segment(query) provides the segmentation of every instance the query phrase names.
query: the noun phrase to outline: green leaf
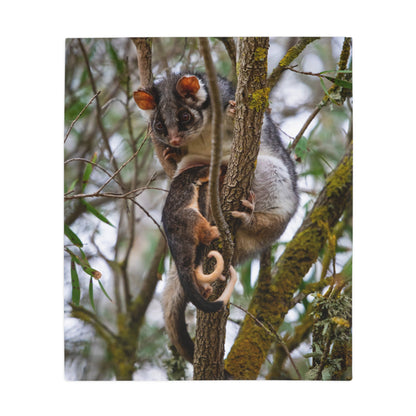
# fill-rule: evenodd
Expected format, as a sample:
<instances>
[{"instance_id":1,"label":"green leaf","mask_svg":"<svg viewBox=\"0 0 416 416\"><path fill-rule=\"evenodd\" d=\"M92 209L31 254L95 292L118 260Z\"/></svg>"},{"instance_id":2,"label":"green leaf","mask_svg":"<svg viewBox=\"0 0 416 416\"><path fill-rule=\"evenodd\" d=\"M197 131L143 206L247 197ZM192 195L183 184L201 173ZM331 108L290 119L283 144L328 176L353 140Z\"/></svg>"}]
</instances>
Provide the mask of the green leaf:
<instances>
[{"instance_id":1,"label":"green leaf","mask_svg":"<svg viewBox=\"0 0 416 416\"><path fill-rule=\"evenodd\" d=\"M70 255L72 260L76 263L80 265L81 265L80 259L79 259L77 255L75 255L75 253L69 249L70 248L65 247L65 251Z\"/></svg>"},{"instance_id":2,"label":"green leaf","mask_svg":"<svg viewBox=\"0 0 416 416\"><path fill-rule=\"evenodd\" d=\"M65 249L71 257L71 260L80 265L85 273L97 280L101 277L101 272L91 267L87 258L85 254L81 248L79 248L81 255L81 257L78 256L72 251L68 248L65 248Z\"/></svg>"},{"instance_id":3,"label":"green leaf","mask_svg":"<svg viewBox=\"0 0 416 416\"><path fill-rule=\"evenodd\" d=\"M336 103L331 96L331 95L328 91L326 87L322 78L321 76L320 79L321 86L325 93L331 101L335 104L336 104Z\"/></svg>"},{"instance_id":4,"label":"green leaf","mask_svg":"<svg viewBox=\"0 0 416 416\"><path fill-rule=\"evenodd\" d=\"M303 160L307 152L308 151L307 146L308 139L304 136L302 136L298 142L295 148L295 155L302 160Z\"/></svg>"},{"instance_id":5,"label":"green leaf","mask_svg":"<svg viewBox=\"0 0 416 416\"><path fill-rule=\"evenodd\" d=\"M99 285L105 296L112 302L112 300L110 296L108 295L103 286L100 280L98 280Z\"/></svg>"},{"instance_id":6,"label":"green leaf","mask_svg":"<svg viewBox=\"0 0 416 416\"><path fill-rule=\"evenodd\" d=\"M343 87L348 89L352 89L352 82L328 76L324 76L324 77L338 86Z\"/></svg>"},{"instance_id":7,"label":"green leaf","mask_svg":"<svg viewBox=\"0 0 416 416\"><path fill-rule=\"evenodd\" d=\"M114 227L114 225L102 214L93 206L89 203L83 199L81 199L81 201L85 206L87 210L88 211L102 221L111 226Z\"/></svg>"},{"instance_id":8,"label":"green leaf","mask_svg":"<svg viewBox=\"0 0 416 416\"><path fill-rule=\"evenodd\" d=\"M82 182L82 192L84 191L86 186L88 182L93 169L93 164L88 162L84 171ZM92 156L91 162L95 163L95 162L97 158L97 153L94 153L93 158Z\"/></svg>"},{"instance_id":9,"label":"green leaf","mask_svg":"<svg viewBox=\"0 0 416 416\"><path fill-rule=\"evenodd\" d=\"M344 88L352 90L352 83L351 81L341 80L343 79L338 79L336 78L334 82L335 84Z\"/></svg>"},{"instance_id":10,"label":"green leaf","mask_svg":"<svg viewBox=\"0 0 416 416\"><path fill-rule=\"evenodd\" d=\"M64 225L64 233L65 235L72 243L78 247L83 247L83 243L82 242L79 238L70 228L70 227L65 224Z\"/></svg>"},{"instance_id":11,"label":"green leaf","mask_svg":"<svg viewBox=\"0 0 416 416\"><path fill-rule=\"evenodd\" d=\"M125 64L124 60L119 58L115 49L111 43L111 41L107 43L106 48L109 55L111 59L115 65L119 76L123 76L125 73Z\"/></svg>"},{"instance_id":12,"label":"green leaf","mask_svg":"<svg viewBox=\"0 0 416 416\"><path fill-rule=\"evenodd\" d=\"M71 184L67 190L66 189L66 193L68 193L74 190L76 184L78 180L79 179L75 179Z\"/></svg>"},{"instance_id":13,"label":"green leaf","mask_svg":"<svg viewBox=\"0 0 416 416\"><path fill-rule=\"evenodd\" d=\"M98 279L101 277L101 273L95 269L91 267L91 266L85 254L82 249L79 249L81 254L82 258L78 258L79 262L79 263L82 267L85 273L96 279Z\"/></svg>"},{"instance_id":14,"label":"green leaf","mask_svg":"<svg viewBox=\"0 0 416 416\"><path fill-rule=\"evenodd\" d=\"M91 305L94 311L96 312L94 301L93 292L93 277L90 278L89 289L89 296Z\"/></svg>"},{"instance_id":15,"label":"green leaf","mask_svg":"<svg viewBox=\"0 0 416 416\"><path fill-rule=\"evenodd\" d=\"M78 275L76 269L75 262L73 258L71 258L71 274L72 294L72 302L76 305L78 306L80 301L80 287Z\"/></svg>"}]
</instances>

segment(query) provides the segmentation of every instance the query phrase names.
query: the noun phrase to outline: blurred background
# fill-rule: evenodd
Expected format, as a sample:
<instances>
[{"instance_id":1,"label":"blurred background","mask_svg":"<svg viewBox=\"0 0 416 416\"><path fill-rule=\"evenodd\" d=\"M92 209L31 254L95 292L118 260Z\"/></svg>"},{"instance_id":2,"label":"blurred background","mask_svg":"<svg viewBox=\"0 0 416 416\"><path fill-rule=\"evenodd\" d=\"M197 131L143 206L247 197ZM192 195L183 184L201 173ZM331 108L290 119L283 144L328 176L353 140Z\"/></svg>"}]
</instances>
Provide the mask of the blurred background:
<instances>
[{"instance_id":1,"label":"blurred background","mask_svg":"<svg viewBox=\"0 0 416 416\"><path fill-rule=\"evenodd\" d=\"M139 84L136 47L130 38L111 39L66 39L65 76L64 214L65 226L64 268L65 346L65 374L67 380L107 380L120 379L149 380L192 379L192 367L171 351L164 329L160 299L170 260L168 252L164 251L160 217L169 182L153 153L152 145L146 134L147 126L132 97ZM324 185L327 175L336 167L352 137L352 99L348 98L340 104L336 99L328 101L307 128L292 155L296 160L301 201L298 211L273 251L273 258L277 259L302 222ZM272 117L279 126L284 143L289 146L309 117L319 106L332 84L330 80L315 75L324 71L336 71L345 38L320 38L310 43L290 65L298 72L286 70L269 96ZM304 278L305 287L311 283L324 282L312 293L298 298L279 329L303 378L308 378L319 348L313 341L313 326L310 318L318 313L320 296L326 292L325 278L343 273L346 308L350 311L352 255L352 207L345 212L335 232L336 237L335 258L330 247L323 249L319 259ZM153 76L157 79L169 71L204 71L197 38L173 38L153 38L152 55ZM239 281L231 301L246 310L257 279L258 261L254 260L239 267ZM286 358L279 359L279 348L276 344L265 363L259 379L296 379L293 367ZM209 38L218 74L235 81L233 66L222 41L216 38ZM268 65L270 74L299 38L270 38ZM245 313L232 305L227 329L226 354L230 349ZM335 359L326 366L325 377L330 380L339 369ZM195 322L195 310L191 304L188 308L188 328L193 333ZM350 317L346 311L345 320L343 337L351 337ZM152 271L156 266L158 281L152 281ZM344 369L341 378L350 378L350 373ZM342 322L336 330L343 331Z\"/></svg>"}]
</instances>

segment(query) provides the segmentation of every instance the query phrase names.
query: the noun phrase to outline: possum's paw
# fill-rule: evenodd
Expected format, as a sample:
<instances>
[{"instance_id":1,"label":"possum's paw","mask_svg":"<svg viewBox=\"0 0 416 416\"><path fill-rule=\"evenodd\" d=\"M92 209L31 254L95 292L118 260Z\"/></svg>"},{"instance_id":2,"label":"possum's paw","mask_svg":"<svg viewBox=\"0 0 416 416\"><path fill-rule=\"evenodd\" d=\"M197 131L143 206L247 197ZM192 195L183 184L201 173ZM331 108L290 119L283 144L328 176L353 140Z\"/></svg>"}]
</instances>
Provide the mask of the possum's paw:
<instances>
[{"instance_id":1,"label":"possum's paw","mask_svg":"<svg viewBox=\"0 0 416 416\"><path fill-rule=\"evenodd\" d=\"M181 160L182 154L181 150L176 148L170 147L166 147L163 151L163 156L164 160L175 160L173 161L178 162Z\"/></svg>"},{"instance_id":2,"label":"possum's paw","mask_svg":"<svg viewBox=\"0 0 416 416\"><path fill-rule=\"evenodd\" d=\"M226 110L226 114L231 117L233 118L235 115L236 109L235 111L236 103L234 100L229 100L229 103Z\"/></svg>"},{"instance_id":3,"label":"possum's paw","mask_svg":"<svg viewBox=\"0 0 416 416\"><path fill-rule=\"evenodd\" d=\"M232 211L231 214L232 216L241 220L244 225L251 224L255 207L255 196L254 192L250 191L250 195L249 195L248 199L245 199L241 200L243 207L248 208L248 213L246 210L242 211Z\"/></svg>"},{"instance_id":4,"label":"possum's paw","mask_svg":"<svg viewBox=\"0 0 416 416\"><path fill-rule=\"evenodd\" d=\"M206 299L212 294L213 290L212 286L208 283L202 283L202 284L198 282L198 285L201 293L204 298Z\"/></svg>"}]
</instances>

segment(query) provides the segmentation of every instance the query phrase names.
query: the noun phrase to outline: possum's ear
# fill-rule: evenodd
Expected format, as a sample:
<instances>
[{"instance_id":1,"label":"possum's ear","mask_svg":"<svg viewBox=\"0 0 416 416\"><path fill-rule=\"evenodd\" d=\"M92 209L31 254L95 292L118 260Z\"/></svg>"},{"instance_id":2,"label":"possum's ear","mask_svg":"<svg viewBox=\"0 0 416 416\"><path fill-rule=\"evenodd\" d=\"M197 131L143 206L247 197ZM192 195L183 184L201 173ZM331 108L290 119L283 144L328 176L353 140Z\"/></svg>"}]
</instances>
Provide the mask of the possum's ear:
<instances>
[{"instance_id":1,"label":"possum's ear","mask_svg":"<svg viewBox=\"0 0 416 416\"><path fill-rule=\"evenodd\" d=\"M192 102L196 101L200 105L204 103L207 97L207 92L201 79L200 79L194 75L183 75L178 81L176 85L176 90L180 96L186 100L186 99L190 98Z\"/></svg>"},{"instance_id":2,"label":"possum's ear","mask_svg":"<svg viewBox=\"0 0 416 416\"><path fill-rule=\"evenodd\" d=\"M154 96L150 93L144 90L138 89L140 90L135 91L133 94L134 99L138 107L143 110L152 110L156 108L156 102Z\"/></svg>"},{"instance_id":3,"label":"possum's ear","mask_svg":"<svg viewBox=\"0 0 416 416\"><path fill-rule=\"evenodd\" d=\"M185 75L178 80L176 87L177 92L183 97L186 98L190 96L195 96L199 90L200 88L200 84L198 78L195 76L189 76Z\"/></svg>"}]
</instances>

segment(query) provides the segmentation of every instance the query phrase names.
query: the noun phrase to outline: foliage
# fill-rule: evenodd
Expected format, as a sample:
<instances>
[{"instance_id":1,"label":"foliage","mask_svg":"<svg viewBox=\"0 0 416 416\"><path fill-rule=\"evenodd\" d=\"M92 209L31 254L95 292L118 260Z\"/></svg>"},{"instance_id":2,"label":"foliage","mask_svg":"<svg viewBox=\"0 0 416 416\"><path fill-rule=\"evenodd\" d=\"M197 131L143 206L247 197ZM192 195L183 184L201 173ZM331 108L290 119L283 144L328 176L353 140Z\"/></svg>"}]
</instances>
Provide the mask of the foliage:
<instances>
[{"instance_id":1,"label":"foliage","mask_svg":"<svg viewBox=\"0 0 416 416\"><path fill-rule=\"evenodd\" d=\"M131 94L139 85L136 51L131 39L68 39L66 43L65 88L65 157L64 186L65 208L65 293L66 309L65 330L66 372L69 379L152 378L152 369L156 368L162 379L182 379L190 377L191 368L169 350L163 328L159 299L169 258L161 242L160 213L169 184L165 174L154 158L152 146L146 135L146 124L137 109ZM341 159L352 136L351 62L349 57L344 68L339 66L344 39L324 38L306 41L295 58L278 71L273 72L288 50L296 51L297 38L271 38L267 72L277 74L276 83L271 86L269 101L273 117L279 124L284 139L297 161L301 206L280 242L272 248L272 268L301 223L311 209L328 176ZM350 377L351 313L352 209L349 205L338 223L327 231L327 243L321 250L317 261L305 276L292 301L291 308L281 326L272 330L278 335L258 378L298 378L287 356L289 351L302 377L313 379L344 379ZM169 71L204 71L197 38L153 38L152 69L155 78ZM258 259L239 267L240 282L232 302L246 310L256 286L259 267ZM213 59L219 74L235 81L235 62L228 56L226 39L209 38ZM233 339L245 314L232 305L228 334ZM305 128L306 121L313 113L310 122Z\"/></svg>"},{"instance_id":2,"label":"foliage","mask_svg":"<svg viewBox=\"0 0 416 416\"><path fill-rule=\"evenodd\" d=\"M305 355L313 358L313 365L306 375L307 379L317 380L320 379L324 380L337 379L351 377L351 330L352 308L352 300L350 296L344 293L338 293L337 290L329 289L325 295L317 294L316 298L313 304L313 310L314 324L312 333L313 337L312 349L313 353Z\"/></svg>"}]
</instances>

